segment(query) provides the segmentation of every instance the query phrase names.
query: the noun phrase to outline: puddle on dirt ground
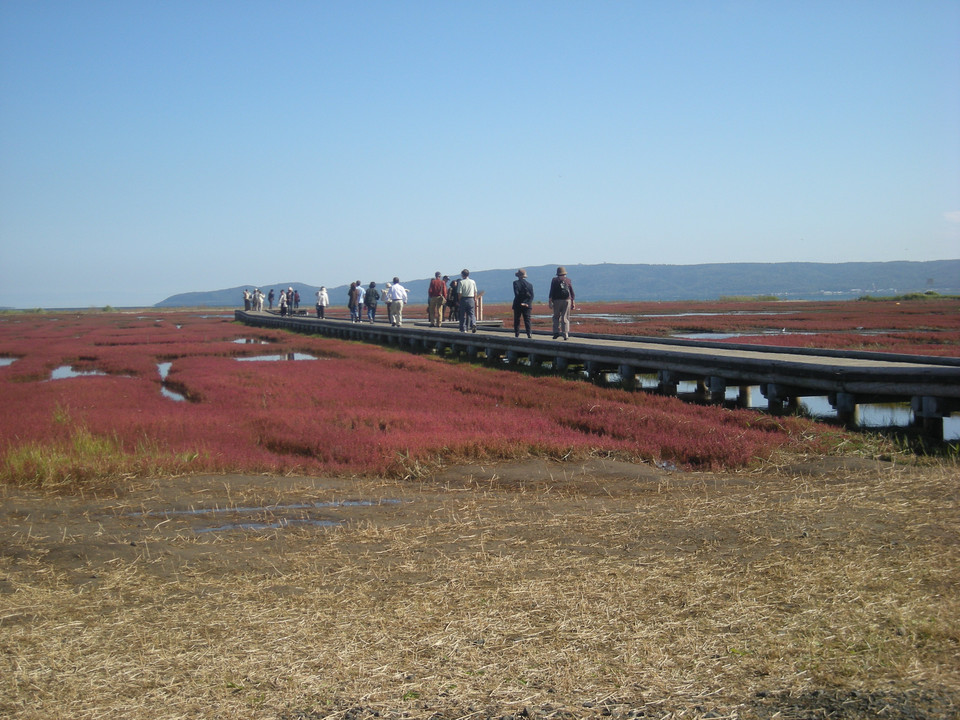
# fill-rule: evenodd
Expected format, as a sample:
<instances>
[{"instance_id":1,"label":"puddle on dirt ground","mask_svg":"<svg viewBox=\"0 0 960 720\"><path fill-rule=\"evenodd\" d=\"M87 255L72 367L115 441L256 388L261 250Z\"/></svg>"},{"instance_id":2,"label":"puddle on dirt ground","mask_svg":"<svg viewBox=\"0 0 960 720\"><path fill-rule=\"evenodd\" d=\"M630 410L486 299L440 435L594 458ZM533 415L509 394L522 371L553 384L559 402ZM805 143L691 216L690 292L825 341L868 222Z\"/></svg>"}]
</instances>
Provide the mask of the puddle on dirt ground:
<instances>
[{"instance_id":1,"label":"puddle on dirt ground","mask_svg":"<svg viewBox=\"0 0 960 720\"><path fill-rule=\"evenodd\" d=\"M254 522L225 524L221 526L209 527L195 529L194 532L201 534L213 532L237 530L247 530L256 531L277 529L281 529L292 526L302 525L324 527L333 527L342 524L342 521L332 520L294 519L289 519L285 518L278 521L270 523L260 523Z\"/></svg>"},{"instance_id":2,"label":"puddle on dirt ground","mask_svg":"<svg viewBox=\"0 0 960 720\"><path fill-rule=\"evenodd\" d=\"M176 517L215 517L227 514L239 516L260 515L261 518L193 528L193 532L200 534L220 531L241 530L249 530L254 531L280 529L292 526L334 527L345 523L346 519L335 519L311 517L308 513L312 510L391 506L401 505L402 501L397 499L383 499L379 500L359 500L325 501L276 505L202 508L194 508L178 510L161 510L130 513L125 517L161 517L167 520ZM287 514L299 511L305 512L292 517Z\"/></svg>"},{"instance_id":3,"label":"puddle on dirt ground","mask_svg":"<svg viewBox=\"0 0 960 720\"><path fill-rule=\"evenodd\" d=\"M283 361L306 360L317 360L315 356L305 353L287 353L285 354L266 355L247 357L239 357L235 360L242 361Z\"/></svg>"},{"instance_id":4,"label":"puddle on dirt ground","mask_svg":"<svg viewBox=\"0 0 960 720\"><path fill-rule=\"evenodd\" d=\"M384 499L380 500L362 500L324 501L278 505L202 508L194 508L179 510L164 510L129 513L126 517L157 517L180 516L196 516L210 514L235 513L246 514L260 512L272 512L292 510L317 509L361 507L375 507L383 505L399 505L403 501L396 499Z\"/></svg>"},{"instance_id":5,"label":"puddle on dirt ground","mask_svg":"<svg viewBox=\"0 0 960 720\"><path fill-rule=\"evenodd\" d=\"M235 344L257 344L264 345L271 344L269 340L265 340L256 338L240 338L230 341Z\"/></svg>"}]
</instances>

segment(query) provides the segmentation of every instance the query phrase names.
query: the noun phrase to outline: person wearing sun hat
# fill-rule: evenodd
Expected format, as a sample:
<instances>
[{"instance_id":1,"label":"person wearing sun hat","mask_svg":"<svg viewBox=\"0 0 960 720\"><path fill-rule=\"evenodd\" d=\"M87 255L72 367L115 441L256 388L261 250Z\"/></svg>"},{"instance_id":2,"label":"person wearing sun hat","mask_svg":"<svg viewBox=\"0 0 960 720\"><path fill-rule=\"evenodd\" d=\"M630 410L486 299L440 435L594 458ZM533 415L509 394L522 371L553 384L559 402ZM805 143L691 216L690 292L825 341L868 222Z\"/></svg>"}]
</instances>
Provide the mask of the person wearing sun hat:
<instances>
[{"instance_id":1,"label":"person wearing sun hat","mask_svg":"<svg viewBox=\"0 0 960 720\"><path fill-rule=\"evenodd\" d=\"M514 329L515 337L519 337L520 320L523 319L527 337L531 339L531 312L534 296L534 290L532 285L527 279L527 271L521 268L515 274L517 278L513 283L514 298L512 307L514 314Z\"/></svg>"},{"instance_id":2,"label":"person wearing sun hat","mask_svg":"<svg viewBox=\"0 0 960 720\"><path fill-rule=\"evenodd\" d=\"M572 283L567 276L566 268L560 265L557 269L556 275L551 281L548 299L548 305L553 311L553 338L556 339L562 335L564 340L569 339L570 313L575 307L575 296Z\"/></svg>"}]
</instances>

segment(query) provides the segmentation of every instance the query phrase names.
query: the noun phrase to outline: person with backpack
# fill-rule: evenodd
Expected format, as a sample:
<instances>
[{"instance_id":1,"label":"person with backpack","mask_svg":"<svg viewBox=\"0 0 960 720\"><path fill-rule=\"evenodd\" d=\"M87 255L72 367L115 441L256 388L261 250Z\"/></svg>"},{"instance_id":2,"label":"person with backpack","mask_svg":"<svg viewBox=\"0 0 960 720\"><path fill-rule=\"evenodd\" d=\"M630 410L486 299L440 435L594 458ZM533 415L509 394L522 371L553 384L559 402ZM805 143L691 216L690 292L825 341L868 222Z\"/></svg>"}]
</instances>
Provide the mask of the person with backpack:
<instances>
[{"instance_id":1,"label":"person with backpack","mask_svg":"<svg viewBox=\"0 0 960 720\"><path fill-rule=\"evenodd\" d=\"M553 339L557 339L561 334L564 340L569 339L570 312L575 309L575 296L572 284L564 267L560 265L557 269L556 276L552 279L548 299L548 306L553 310Z\"/></svg>"}]
</instances>

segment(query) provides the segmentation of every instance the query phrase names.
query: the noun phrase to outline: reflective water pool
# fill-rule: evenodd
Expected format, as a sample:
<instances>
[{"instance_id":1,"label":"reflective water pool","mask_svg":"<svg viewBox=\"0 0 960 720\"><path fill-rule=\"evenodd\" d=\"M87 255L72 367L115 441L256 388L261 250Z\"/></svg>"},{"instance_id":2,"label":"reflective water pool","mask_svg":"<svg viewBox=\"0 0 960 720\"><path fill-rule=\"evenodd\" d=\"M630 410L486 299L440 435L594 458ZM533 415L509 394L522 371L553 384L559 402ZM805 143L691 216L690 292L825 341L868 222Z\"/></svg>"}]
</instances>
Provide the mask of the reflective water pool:
<instances>
[{"instance_id":1,"label":"reflective water pool","mask_svg":"<svg viewBox=\"0 0 960 720\"><path fill-rule=\"evenodd\" d=\"M50 380L54 380L71 378L89 376L105 376L107 373L97 370L76 370L71 366L64 365L54 369L51 373Z\"/></svg>"},{"instance_id":2,"label":"reflective water pool","mask_svg":"<svg viewBox=\"0 0 960 720\"><path fill-rule=\"evenodd\" d=\"M307 360L314 360L318 358L306 353L287 353L285 354L267 355L248 357L240 357L235 359L239 361L284 361Z\"/></svg>"},{"instance_id":3,"label":"reflective water pool","mask_svg":"<svg viewBox=\"0 0 960 720\"><path fill-rule=\"evenodd\" d=\"M182 401L186 401L186 397L180 393L172 390L164 383L161 384L161 394L169 399L180 402ZM162 381L165 381L173 362L162 362L156 364Z\"/></svg>"}]
</instances>

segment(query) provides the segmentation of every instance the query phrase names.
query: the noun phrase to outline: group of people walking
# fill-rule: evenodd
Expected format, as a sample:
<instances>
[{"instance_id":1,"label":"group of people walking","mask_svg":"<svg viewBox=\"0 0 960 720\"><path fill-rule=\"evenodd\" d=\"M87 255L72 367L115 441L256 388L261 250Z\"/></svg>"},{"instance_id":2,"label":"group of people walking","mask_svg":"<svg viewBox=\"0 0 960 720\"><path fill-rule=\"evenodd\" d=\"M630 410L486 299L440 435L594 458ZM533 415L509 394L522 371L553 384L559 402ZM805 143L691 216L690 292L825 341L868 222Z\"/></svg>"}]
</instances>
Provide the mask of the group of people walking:
<instances>
[{"instance_id":1,"label":"group of people walking","mask_svg":"<svg viewBox=\"0 0 960 720\"><path fill-rule=\"evenodd\" d=\"M477 329L477 308L478 288L468 269L462 269L460 277L452 279L436 272L428 287L428 319L431 327L441 327L444 321L458 321L459 331L475 333ZM352 322L374 322L379 303L384 302L392 326L401 327L403 322L403 308L409 300L409 293L397 276L382 289L378 290L376 283L371 281L365 289L359 280L351 283L348 292L347 305ZM575 293L565 268L560 265L551 281L547 302L553 313L553 338L569 339L571 311L575 309ZM532 337L531 314L534 298L534 289L525 269L518 269L513 286L514 297L512 306L514 317L513 327L515 336L519 338L521 323L528 338ZM291 288L279 292L278 308L282 317L299 308L300 293ZM254 291L244 290L244 310L263 310L264 295L258 288ZM324 285L316 293L316 317L324 319L331 299ZM275 296L272 288L267 297L269 309L273 309Z\"/></svg>"},{"instance_id":2,"label":"group of people walking","mask_svg":"<svg viewBox=\"0 0 960 720\"><path fill-rule=\"evenodd\" d=\"M376 282L371 282L365 289L359 280L351 284L348 290L347 305L352 322L359 323L365 321L371 323L375 322L378 306L382 301L386 306L387 314L392 326L401 326L403 306L407 303L409 294L400 282L398 277L394 277L392 282L387 282L382 290L378 289ZM325 308L329 301L325 288L318 291L317 310L317 316L321 318L325 316Z\"/></svg>"}]
</instances>

